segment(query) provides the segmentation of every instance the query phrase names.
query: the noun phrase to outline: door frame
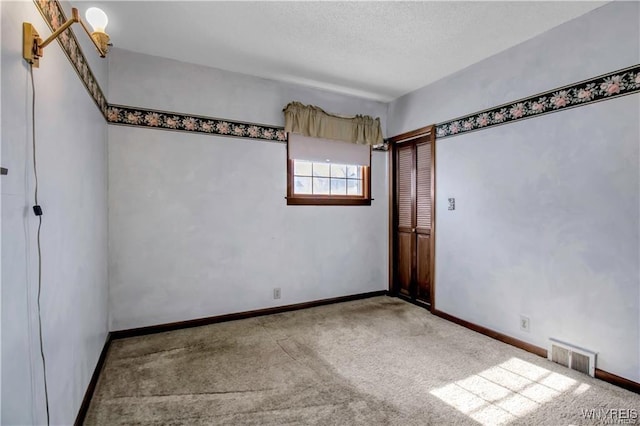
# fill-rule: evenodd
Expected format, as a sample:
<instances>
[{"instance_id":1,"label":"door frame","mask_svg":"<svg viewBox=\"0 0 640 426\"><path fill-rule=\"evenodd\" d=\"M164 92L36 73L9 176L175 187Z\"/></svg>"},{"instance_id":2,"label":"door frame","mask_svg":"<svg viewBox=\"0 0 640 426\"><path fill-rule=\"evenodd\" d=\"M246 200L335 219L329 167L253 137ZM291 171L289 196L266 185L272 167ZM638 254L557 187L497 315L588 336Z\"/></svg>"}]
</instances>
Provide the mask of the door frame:
<instances>
[{"instance_id":1,"label":"door frame","mask_svg":"<svg viewBox=\"0 0 640 426\"><path fill-rule=\"evenodd\" d=\"M399 293L393 284L398 283L397 252L397 228L398 224L396 188L397 184L395 167L397 146L403 143L412 141L419 138L429 137L431 149L431 223L430 248L429 260L430 262L430 302L429 310L433 313L436 309L435 288L436 284L435 279L435 253L436 221L436 144L435 125L431 125L391 137L387 140L389 144L388 159L389 187L389 294L397 296ZM424 306L421 302L416 304Z\"/></svg>"}]
</instances>

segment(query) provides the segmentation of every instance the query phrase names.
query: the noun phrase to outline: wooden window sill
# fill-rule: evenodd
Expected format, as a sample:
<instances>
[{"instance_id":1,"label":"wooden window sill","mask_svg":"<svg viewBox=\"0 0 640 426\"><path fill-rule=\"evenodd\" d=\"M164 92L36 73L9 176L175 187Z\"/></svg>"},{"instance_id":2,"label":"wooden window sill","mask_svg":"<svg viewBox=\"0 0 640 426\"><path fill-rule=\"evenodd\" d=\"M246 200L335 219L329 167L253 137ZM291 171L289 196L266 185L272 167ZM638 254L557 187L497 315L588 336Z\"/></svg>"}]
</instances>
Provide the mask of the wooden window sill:
<instances>
[{"instance_id":1,"label":"wooden window sill","mask_svg":"<svg viewBox=\"0 0 640 426\"><path fill-rule=\"evenodd\" d=\"M357 206L370 206L373 199L369 198L353 198L321 197L286 197L287 201L287 205L309 205L350 206L348 205Z\"/></svg>"}]
</instances>

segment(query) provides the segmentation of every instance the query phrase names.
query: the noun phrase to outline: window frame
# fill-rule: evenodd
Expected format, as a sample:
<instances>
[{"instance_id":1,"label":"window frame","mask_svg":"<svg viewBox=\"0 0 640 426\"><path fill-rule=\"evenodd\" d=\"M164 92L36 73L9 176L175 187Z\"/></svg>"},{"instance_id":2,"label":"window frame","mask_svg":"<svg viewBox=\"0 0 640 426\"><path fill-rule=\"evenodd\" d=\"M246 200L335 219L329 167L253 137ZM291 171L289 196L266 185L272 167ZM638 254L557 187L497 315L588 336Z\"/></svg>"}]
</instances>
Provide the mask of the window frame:
<instances>
[{"instance_id":1,"label":"window frame","mask_svg":"<svg viewBox=\"0 0 640 426\"><path fill-rule=\"evenodd\" d=\"M316 194L294 194L294 159L289 159L289 145L287 140L287 205L321 205L344 206L370 206L372 200L370 195L371 179L371 165L372 149L369 145L369 166L360 166L362 171L362 195L355 196L353 195L335 195L328 194L324 195ZM303 161L309 161L311 160L297 159Z\"/></svg>"}]
</instances>

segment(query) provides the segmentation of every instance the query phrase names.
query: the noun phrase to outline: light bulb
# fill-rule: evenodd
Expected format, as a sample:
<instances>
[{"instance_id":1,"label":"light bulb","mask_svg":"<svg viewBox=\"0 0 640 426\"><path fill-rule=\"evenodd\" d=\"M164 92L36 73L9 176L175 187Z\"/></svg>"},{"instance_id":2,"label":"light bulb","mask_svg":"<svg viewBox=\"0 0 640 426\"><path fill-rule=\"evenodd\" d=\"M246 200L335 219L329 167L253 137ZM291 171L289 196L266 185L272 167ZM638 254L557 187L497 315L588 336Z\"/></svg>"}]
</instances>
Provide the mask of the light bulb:
<instances>
[{"instance_id":1,"label":"light bulb","mask_svg":"<svg viewBox=\"0 0 640 426\"><path fill-rule=\"evenodd\" d=\"M87 20L94 30L94 32L100 32L104 33L106 27L108 23L108 18L106 14L100 8L92 7L87 10L85 15Z\"/></svg>"}]
</instances>

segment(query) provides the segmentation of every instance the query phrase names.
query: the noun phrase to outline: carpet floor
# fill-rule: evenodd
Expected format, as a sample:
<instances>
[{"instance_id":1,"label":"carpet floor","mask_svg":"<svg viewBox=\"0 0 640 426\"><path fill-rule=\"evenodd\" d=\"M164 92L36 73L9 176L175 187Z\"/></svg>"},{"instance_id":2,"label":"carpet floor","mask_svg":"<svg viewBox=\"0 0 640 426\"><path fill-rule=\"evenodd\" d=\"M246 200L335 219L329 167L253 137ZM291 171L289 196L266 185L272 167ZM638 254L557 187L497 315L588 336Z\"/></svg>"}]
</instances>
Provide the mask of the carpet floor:
<instances>
[{"instance_id":1,"label":"carpet floor","mask_svg":"<svg viewBox=\"0 0 640 426\"><path fill-rule=\"evenodd\" d=\"M578 373L434 316L425 310L397 299L385 296L285 313L113 341L85 420L85 425L366 425L390 424L395 425L497 424L560 425L603 424L612 415L610 410L618 410L616 419L640 409L640 395Z\"/></svg>"}]
</instances>

